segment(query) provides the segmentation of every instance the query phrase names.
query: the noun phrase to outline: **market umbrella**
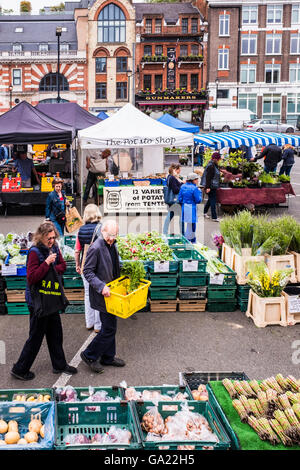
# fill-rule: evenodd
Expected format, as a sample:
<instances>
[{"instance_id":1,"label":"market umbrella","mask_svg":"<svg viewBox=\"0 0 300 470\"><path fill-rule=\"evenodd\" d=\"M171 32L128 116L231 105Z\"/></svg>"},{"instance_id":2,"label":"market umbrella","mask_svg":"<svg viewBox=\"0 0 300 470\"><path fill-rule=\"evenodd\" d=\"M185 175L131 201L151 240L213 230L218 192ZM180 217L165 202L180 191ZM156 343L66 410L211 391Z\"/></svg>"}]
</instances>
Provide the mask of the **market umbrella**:
<instances>
[{"instance_id":1,"label":"market umbrella","mask_svg":"<svg viewBox=\"0 0 300 470\"><path fill-rule=\"evenodd\" d=\"M199 126L194 125L183 121L178 119L167 113L164 113L161 117L156 120L171 127L179 130L192 133L196 133L199 132Z\"/></svg>"}]
</instances>

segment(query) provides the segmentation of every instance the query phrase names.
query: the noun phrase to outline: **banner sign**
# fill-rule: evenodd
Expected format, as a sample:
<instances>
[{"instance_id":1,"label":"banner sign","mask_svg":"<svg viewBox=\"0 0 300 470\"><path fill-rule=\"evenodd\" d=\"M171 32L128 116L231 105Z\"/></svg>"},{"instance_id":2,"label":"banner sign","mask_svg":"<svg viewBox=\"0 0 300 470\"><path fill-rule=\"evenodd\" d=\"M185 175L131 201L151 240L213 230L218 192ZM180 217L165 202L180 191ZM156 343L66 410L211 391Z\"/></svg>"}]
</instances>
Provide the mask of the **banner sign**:
<instances>
[{"instance_id":1,"label":"banner sign","mask_svg":"<svg viewBox=\"0 0 300 470\"><path fill-rule=\"evenodd\" d=\"M176 49L174 48L168 48L167 51L167 87L170 91L176 88L176 70L175 72L176 66Z\"/></svg>"},{"instance_id":2,"label":"banner sign","mask_svg":"<svg viewBox=\"0 0 300 470\"><path fill-rule=\"evenodd\" d=\"M104 209L104 213L117 212L125 213L154 212L167 212L167 207L164 201L163 186L151 186L116 187L103 187Z\"/></svg>"}]
</instances>

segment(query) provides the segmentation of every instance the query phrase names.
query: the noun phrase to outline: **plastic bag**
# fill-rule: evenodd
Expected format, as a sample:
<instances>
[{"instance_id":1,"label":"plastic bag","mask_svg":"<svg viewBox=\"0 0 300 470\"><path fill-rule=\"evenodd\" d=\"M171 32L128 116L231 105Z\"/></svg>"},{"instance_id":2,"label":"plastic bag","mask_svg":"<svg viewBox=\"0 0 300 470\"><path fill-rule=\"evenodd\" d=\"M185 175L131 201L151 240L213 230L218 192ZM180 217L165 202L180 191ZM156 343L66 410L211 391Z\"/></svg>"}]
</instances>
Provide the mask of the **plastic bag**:
<instances>
[{"instance_id":1,"label":"plastic bag","mask_svg":"<svg viewBox=\"0 0 300 470\"><path fill-rule=\"evenodd\" d=\"M62 254L65 261L71 261L75 260L75 250L68 246L67 245L63 245L62 250Z\"/></svg>"},{"instance_id":2,"label":"plastic bag","mask_svg":"<svg viewBox=\"0 0 300 470\"><path fill-rule=\"evenodd\" d=\"M58 388L56 390L56 394L58 398L58 401L69 402L74 402L78 401L78 398L76 390L71 386L69 385L64 387Z\"/></svg>"},{"instance_id":3,"label":"plastic bag","mask_svg":"<svg viewBox=\"0 0 300 470\"><path fill-rule=\"evenodd\" d=\"M88 437L83 434L79 433L80 434L68 434L64 439L64 443L67 445L76 445L89 444L90 442L88 438Z\"/></svg>"},{"instance_id":4,"label":"plastic bag","mask_svg":"<svg viewBox=\"0 0 300 470\"><path fill-rule=\"evenodd\" d=\"M141 426L143 430L147 432L152 433L159 435L164 433L165 425L164 426L164 421L161 415L158 411L157 405L149 409L143 416Z\"/></svg>"},{"instance_id":5,"label":"plastic bag","mask_svg":"<svg viewBox=\"0 0 300 470\"><path fill-rule=\"evenodd\" d=\"M110 443L126 444L130 444L131 438L132 436L130 431L126 429L119 428L115 426L111 426L111 427L108 432L104 436L103 434L102 442L103 444Z\"/></svg>"},{"instance_id":6,"label":"plastic bag","mask_svg":"<svg viewBox=\"0 0 300 470\"><path fill-rule=\"evenodd\" d=\"M124 389L125 399L129 401L140 400L142 396L141 392L136 391L134 387L128 387L126 381L122 381L120 384L120 387Z\"/></svg>"}]
</instances>

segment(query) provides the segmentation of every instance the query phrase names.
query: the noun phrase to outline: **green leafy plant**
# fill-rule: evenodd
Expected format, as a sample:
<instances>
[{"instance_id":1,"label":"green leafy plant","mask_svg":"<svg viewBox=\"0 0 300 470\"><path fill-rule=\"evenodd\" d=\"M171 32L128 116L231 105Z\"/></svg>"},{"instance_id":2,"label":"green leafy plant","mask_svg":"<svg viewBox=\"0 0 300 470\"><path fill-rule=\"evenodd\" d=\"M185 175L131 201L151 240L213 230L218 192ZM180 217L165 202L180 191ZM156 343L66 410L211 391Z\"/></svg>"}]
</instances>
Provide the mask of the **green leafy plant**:
<instances>
[{"instance_id":1,"label":"green leafy plant","mask_svg":"<svg viewBox=\"0 0 300 470\"><path fill-rule=\"evenodd\" d=\"M272 174L263 172L260 176L259 179L263 184L277 184L277 182L278 182L276 177L272 176Z\"/></svg>"},{"instance_id":2,"label":"green leafy plant","mask_svg":"<svg viewBox=\"0 0 300 470\"><path fill-rule=\"evenodd\" d=\"M124 276L128 276L130 280L129 289L128 288L128 293L130 293L134 291L140 286L141 282L141 280L145 278L146 274L143 263L139 261L134 261L130 262L125 262L122 267L121 270L121 275Z\"/></svg>"},{"instance_id":3,"label":"green leafy plant","mask_svg":"<svg viewBox=\"0 0 300 470\"><path fill-rule=\"evenodd\" d=\"M290 182L290 176L283 174L282 174L278 176L279 181L285 183Z\"/></svg>"}]
</instances>

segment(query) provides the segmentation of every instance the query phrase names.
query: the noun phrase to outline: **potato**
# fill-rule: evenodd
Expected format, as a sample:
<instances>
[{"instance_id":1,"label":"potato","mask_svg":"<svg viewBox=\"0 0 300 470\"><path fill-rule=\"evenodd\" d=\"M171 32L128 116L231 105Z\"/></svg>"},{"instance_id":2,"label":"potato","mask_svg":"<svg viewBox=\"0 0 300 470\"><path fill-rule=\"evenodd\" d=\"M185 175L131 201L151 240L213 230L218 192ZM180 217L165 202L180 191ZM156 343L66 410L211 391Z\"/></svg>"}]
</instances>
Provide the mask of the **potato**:
<instances>
[{"instance_id":1,"label":"potato","mask_svg":"<svg viewBox=\"0 0 300 470\"><path fill-rule=\"evenodd\" d=\"M5 434L5 442L8 444L15 444L20 440L20 436L18 432L14 431L10 431Z\"/></svg>"}]
</instances>

